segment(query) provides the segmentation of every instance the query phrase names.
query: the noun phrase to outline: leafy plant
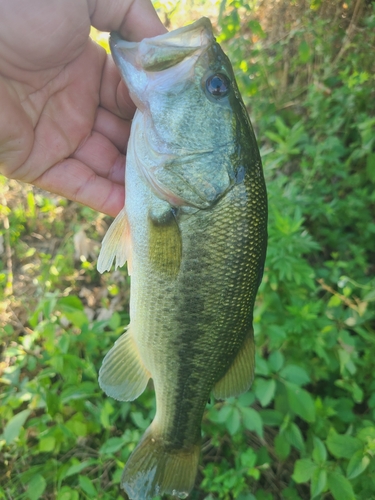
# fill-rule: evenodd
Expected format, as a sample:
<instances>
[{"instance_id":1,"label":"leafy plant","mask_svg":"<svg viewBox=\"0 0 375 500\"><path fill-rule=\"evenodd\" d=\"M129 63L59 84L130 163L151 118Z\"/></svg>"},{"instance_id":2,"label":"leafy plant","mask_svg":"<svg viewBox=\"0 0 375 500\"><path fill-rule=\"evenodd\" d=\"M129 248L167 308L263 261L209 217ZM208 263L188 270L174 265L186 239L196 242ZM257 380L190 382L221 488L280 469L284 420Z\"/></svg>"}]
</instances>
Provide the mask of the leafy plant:
<instances>
[{"instance_id":1,"label":"leafy plant","mask_svg":"<svg viewBox=\"0 0 375 500\"><path fill-rule=\"evenodd\" d=\"M230 0L208 4L196 1L188 3L160 2L156 4L167 24L184 24L187 16L211 15L219 39L233 62L237 79L254 124L262 154L269 195L269 245L265 273L254 312L256 347L256 378L250 391L236 399L209 403L204 419L202 464L191 500L299 500L312 499L367 500L375 496L375 381L373 371L375 352L375 255L374 248L375 220L375 58L368 56L375 45L375 16L373 3L349 2L253 2ZM1 178L0 219L0 300L1 382L0 407L0 498L77 500L89 498L111 499L122 498L119 486L123 466L156 411L151 388L133 403L119 403L105 397L96 383L100 361L128 322L129 281L124 270L99 277L95 269L98 242L105 230L104 218L88 209ZM99 43L108 47L102 34Z\"/></svg>"}]
</instances>

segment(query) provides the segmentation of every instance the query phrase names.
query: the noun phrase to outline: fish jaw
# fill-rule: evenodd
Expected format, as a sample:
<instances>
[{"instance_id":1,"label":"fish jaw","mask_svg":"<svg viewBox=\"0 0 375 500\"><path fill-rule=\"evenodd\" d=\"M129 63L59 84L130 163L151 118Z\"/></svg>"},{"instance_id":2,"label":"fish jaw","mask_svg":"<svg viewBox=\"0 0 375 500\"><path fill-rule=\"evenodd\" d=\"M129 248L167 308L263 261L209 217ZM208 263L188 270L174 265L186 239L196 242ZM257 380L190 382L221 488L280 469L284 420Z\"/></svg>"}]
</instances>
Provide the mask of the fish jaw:
<instances>
[{"instance_id":1,"label":"fish jaw","mask_svg":"<svg viewBox=\"0 0 375 500\"><path fill-rule=\"evenodd\" d=\"M153 87L165 92L171 85L175 89L192 76L197 58L216 41L213 36L211 23L208 18L203 18L194 23L166 34L144 39L140 42L130 42L123 40L117 32L111 33L110 40L111 53L129 89L131 97L139 109L143 109L147 102L146 96Z\"/></svg>"}]
</instances>

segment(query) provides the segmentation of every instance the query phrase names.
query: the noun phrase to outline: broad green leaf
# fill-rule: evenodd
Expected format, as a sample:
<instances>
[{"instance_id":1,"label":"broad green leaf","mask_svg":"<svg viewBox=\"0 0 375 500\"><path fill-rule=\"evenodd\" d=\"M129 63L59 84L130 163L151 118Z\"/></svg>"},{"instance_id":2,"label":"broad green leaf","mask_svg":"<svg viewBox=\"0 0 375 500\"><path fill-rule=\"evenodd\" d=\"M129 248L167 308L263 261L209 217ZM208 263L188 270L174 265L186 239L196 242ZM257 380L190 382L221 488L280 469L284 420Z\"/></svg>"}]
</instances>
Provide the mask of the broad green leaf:
<instances>
[{"instance_id":1,"label":"broad green leaf","mask_svg":"<svg viewBox=\"0 0 375 500\"><path fill-rule=\"evenodd\" d=\"M240 412L237 407L233 407L231 413L230 413L228 418L225 423L227 429L230 434L233 435L239 430L241 421Z\"/></svg>"},{"instance_id":2,"label":"broad green leaf","mask_svg":"<svg viewBox=\"0 0 375 500\"><path fill-rule=\"evenodd\" d=\"M27 487L26 497L30 500L37 500L41 497L45 490L47 484L45 479L42 475L38 474L36 474L31 480L28 484Z\"/></svg>"},{"instance_id":3,"label":"broad green leaf","mask_svg":"<svg viewBox=\"0 0 375 500\"><path fill-rule=\"evenodd\" d=\"M290 454L291 446L289 442L286 439L283 433L279 434L275 437L274 442L275 451L277 455L281 460L285 460L289 455Z\"/></svg>"},{"instance_id":4,"label":"broad green leaf","mask_svg":"<svg viewBox=\"0 0 375 500\"><path fill-rule=\"evenodd\" d=\"M356 451L360 450L363 446L362 442L358 439L351 436L338 434L332 428L329 432L326 442L328 449L331 454L337 458L346 458L350 459Z\"/></svg>"},{"instance_id":5,"label":"broad green leaf","mask_svg":"<svg viewBox=\"0 0 375 500\"><path fill-rule=\"evenodd\" d=\"M218 413L217 422L221 423L225 423L230 417L230 414L232 410L232 406L227 404L224 404Z\"/></svg>"},{"instance_id":6,"label":"broad green leaf","mask_svg":"<svg viewBox=\"0 0 375 500\"><path fill-rule=\"evenodd\" d=\"M237 399L238 404L243 407L248 407L252 405L253 404L255 400L255 396L253 392L251 391L249 391L239 396Z\"/></svg>"},{"instance_id":7,"label":"broad green leaf","mask_svg":"<svg viewBox=\"0 0 375 500\"><path fill-rule=\"evenodd\" d=\"M245 428L251 431L255 431L260 437L263 437L263 424L262 419L259 413L255 409L251 408L241 408L241 412Z\"/></svg>"},{"instance_id":8,"label":"broad green leaf","mask_svg":"<svg viewBox=\"0 0 375 500\"><path fill-rule=\"evenodd\" d=\"M65 317L75 326L80 329L85 325L89 323L88 317L87 316L85 312L79 310L75 310L71 312L67 311L64 312Z\"/></svg>"},{"instance_id":9,"label":"broad green leaf","mask_svg":"<svg viewBox=\"0 0 375 500\"><path fill-rule=\"evenodd\" d=\"M260 378L256 380L255 389L255 393L258 399L263 407L267 406L272 400L274 398L276 387L276 383L274 379L266 379Z\"/></svg>"},{"instance_id":10,"label":"broad green leaf","mask_svg":"<svg viewBox=\"0 0 375 500\"><path fill-rule=\"evenodd\" d=\"M66 486L65 486L59 490L57 496L57 500L77 500L79 499L79 495L77 491L70 488Z\"/></svg>"},{"instance_id":11,"label":"broad green leaf","mask_svg":"<svg viewBox=\"0 0 375 500\"><path fill-rule=\"evenodd\" d=\"M296 385L289 382L285 382L285 387L286 387L289 405L291 410L303 419L308 422L315 422L315 407L313 399L311 395L305 390Z\"/></svg>"},{"instance_id":12,"label":"broad green leaf","mask_svg":"<svg viewBox=\"0 0 375 500\"><path fill-rule=\"evenodd\" d=\"M342 475L336 472L332 472L328 474L328 486L335 500L355 500L355 495L351 483Z\"/></svg>"},{"instance_id":13,"label":"broad green leaf","mask_svg":"<svg viewBox=\"0 0 375 500\"><path fill-rule=\"evenodd\" d=\"M280 376L293 383L299 386L305 385L310 382L310 378L306 371L301 367L291 364L284 367L280 372Z\"/></svg>"},{"instance_id":14,"label":"broad green leaf","mask_svg":"<svg viewBox=\"0 0 375 500\"><path fill-rule=\"evenodd\" d=\"M18 413L11 418L5 427L4 432L4 438L7 444L12 443L19 435L22 428L30 414L31 410L26 409Z\"/></svg>"},{"instance_id":15,"label":"broad green leaf","mask_svg":"<svg viewBox=\"0 0 375 500\"><path fill-rule=\"evenodd\" d=\"M107 440L101 447L99 451L100 454L106 455L110 455L117 452L118 451L124 446L124 442L123 438L117 437L112 437Z\"/></svg>"},{"instance_id":16,"label":"broad green leaf","mask_svg":"<svg viewBox=\"0 0 375 500\"><path fill-rule=\"evenodd\" d=\"M312 460L308 459L300 459L295 462L294 471L292 477L294 481L298 483L302 483L306 482L310 480L314 471L317 467Z\"/></svg>"},{"instance_id":17,"label":"broad green leaf","mask_svg":"<svg viewBox=\"0 0 375 500\"><path fill-rule=\"evenodd\" d=\"M78 386L68 387L62 391L61 396L61 403L65 404L70 401L85 398L89 398L87 397L92 396L97 389L98 388L97 383L93 382L81 382Z\"/></svg>"},{"instance_id":18,"label":"broad green leaf","mask_svg":"<svg viewBox=\"0 0 375 500\"><path fill-rule=\"evenodd\" d=\"M369 179L374 183L375 183L375 152L373 153L369 153L367 157L366 166L366 171Z\"/></svg>"},{"instance_id":19,"label":"broad green leaf","mask_svg":"<svg viewBox=\"0 0 375 500\"><path fill-rule=\"evenodd\" d=\"M95 460L89 459L91 460L87 460L80 463L76 463L70 466L69 468L64 475L64 478L80 473L80 472L94 463L95 463Z\"/></svg>"},{"instance_id":20,"label":"broad green leaf","mask_svg":"<svg viewBox=\"0 0 375 500\"><path fill-rule=\"evenodd\" d=\"M257 499L253 494L249 493L241 493L237 498L237 500L257 500Z\"/></svg>"},{"instance_id":21,"label":"broad green leaf","mask_svg":"<svg viewBox=\"0 0 375 500\"><path fill-rule=\"evenodd\" d=\"M79 480L79 484L83 491L88 495L94 499L97 498L98 493L92 481L87 476L79 475L78 480Z\"/></svg>"},{"instance_id":22,"label":"broad green leaf","mask_svg":"<svg viewBox=\"0 0 375 500\"><path fill-rule=\"evenodd\" d=\"M262 410L259 412L261 417L264 424L264 425L273 426L279 426L282 424L283 420L283 414L279 411L269 409L271 410Z\"/></svg>"},{"instance_id":23,"label":"broad green leaf","mask_svg":"<svg viewBox=\"0 0 375 500\"><path fill-rule=\"evenodd\" d=\"M306 63L309 61L310 57L310 47L308 43L304 40L303 40L299 46L299 53L300 59L302 63Z\"/></svg>"},{"instance_id":24,"label":"broad green leaf","mask_svg":"<svg viewBox=\"0 0 375 500\"><path fill-rule=\"evenodd\" d=\"M70 420L65 424L68 429L72 432L78 437L84 437L88 434L88 429L87 424L81 421L77 418L73 418Z\"/></svg>"},{"instance_id":25,"label":"broad green leaf","mask_svg":"<svg viewBox=\"0 0 375 500\"><path fill-rule=\"evenodd\" d=\"M143 414L140 412L135 412L131 413L131 418L135 425L142 430L144 430L148 427L150 423L149 419L143 417Z\"/></svg>"},{"instance_id":26,"label":"broad green leaf","mask_svg":"<svg viewBox=\"0 0 375 500\"><path fill-rule=\"evenodd\" d=\"M81 311L85 310L81 300L76 296L74 295L68 295L70 296L60 298L57 303L61 310L65 312L72 312L77 310Z\"/></svg>"},{"instance_id":27,"label":"broad green leaf","mask_svg":"<svg viewBox=\"0 0 375 500\"><path fill-rule=\"evenodd\" d=\"M48 452L52 451L55 447L56 441L55 437L51 436L50 436L40 439L38 448L40 452Z\"/></svg>"},{"instance_id":28,"label":"broad green leaf","mask_svg":"<svg viewBox=\"0 0 375 500\"><path fill-rule=\"evenodd\" d=\"M284 431L285 438L286 438L289 443L297 449L302 452L305 450L305 444L303 438L302 433L298 426L293 422L290 422L289 424Z\"/></svg>"},{"instance_id":29,"label":"broad green leaf","mask_svg":"<svg viewBox=\"0 0 375 500\"><path fill-rule=\"evenodd\" d=\"M348 464L347 468L346 475L348 479L352 479L360 475L368 466L370 464L371 458L367 455L363 453L363 450L357 450L352 456Z\"/></svg>"},{"instance_id":30,"label":"broad green leaf","mask_svg":"<svg viewBox=\"0 0 375 500\"><path fill-rule=\"evenodd\" d=\"M318 437L314 436L313 442L314 444L312 455L313 460L318 463L324 463L327 459L327 452L326 448L324 444Z\"/></svg>"},{"instance_id":31,"label":"broad green leaf","mask_svg":"<svg viewBox=\"0 0 375 500\"><path fill-rule=\"evenodd\" d=\"M268 364L266 360L256 354L255 359L255 371L256 375L268 376L270 372Z\"/></svg>"},{"instance_id":32,"label":"broad green leaf","mask_svg":"<svg viewBox=\"0 0 375 500\"><path fill-rule=\"evenodd\" d=\"M317 468L313 471L313 473L311 478L310 491L311 495L311 499L315 498L317 496L321 494L326 486L327 482L327 473L325 469Z\"/></svg>"},{"instance_id":33,"label":"broad green leaf","mask_svg":"<svg viewBox=\"0 0 375 500\"><path fill-rule=\"evenodd\" d=\"M284 362L284 358L283 354L279 351L273 351L270 355L268 359L268 364L272 372L278 372L283 366Z\"/></svg>"}]
</instances>

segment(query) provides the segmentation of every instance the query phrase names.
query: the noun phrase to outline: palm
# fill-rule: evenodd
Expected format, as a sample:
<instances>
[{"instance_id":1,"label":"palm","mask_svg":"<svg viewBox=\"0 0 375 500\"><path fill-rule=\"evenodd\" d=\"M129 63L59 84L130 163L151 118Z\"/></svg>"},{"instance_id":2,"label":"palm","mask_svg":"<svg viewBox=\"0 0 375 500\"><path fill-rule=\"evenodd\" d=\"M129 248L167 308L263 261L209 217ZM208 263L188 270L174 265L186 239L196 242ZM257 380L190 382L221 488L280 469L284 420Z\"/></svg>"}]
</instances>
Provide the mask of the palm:
<instances>
[{"instance_id":1,"label":"palm","mask_svg":"<svg viewBox=\"0 0 375 500\"><path fill-rule=\"evenodd\" d=\"M7 176L35 184L43 188L66 196L115 216L123 202L124 156L134 107L111 60L100 46L88 39L90 20L86 0L74 0L74 11L68 0L56 1L52 10L48 9L46 22L41 21L40 12L35 16L34 11L21 18L14 17L15 26L10 22L6 23L7 29L0 32L0 109L0 168ZM8 18L12 16L3 8ZM14 31L18 34L15 40Z\"/></svg>"}]
</instances>

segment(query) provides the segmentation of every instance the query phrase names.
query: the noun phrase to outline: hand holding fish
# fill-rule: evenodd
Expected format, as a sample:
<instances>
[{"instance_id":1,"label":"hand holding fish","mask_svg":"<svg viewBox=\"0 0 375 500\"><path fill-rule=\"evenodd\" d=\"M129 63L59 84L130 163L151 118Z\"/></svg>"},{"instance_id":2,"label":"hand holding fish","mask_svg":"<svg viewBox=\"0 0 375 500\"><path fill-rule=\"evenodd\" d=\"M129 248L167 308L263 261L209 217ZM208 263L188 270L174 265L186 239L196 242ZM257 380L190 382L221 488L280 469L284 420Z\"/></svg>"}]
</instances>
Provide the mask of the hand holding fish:
<instances>
[{"instance_id":1,"label":"hand holding fish","mask_svg":"<svg viewBox=\"0 0 375 500\"><path fill-rule=\"evenodd\" d=\"M116 215L123 206L124 192L124 161L131 121L135 108L112 60L103 49L89 38L90 24L103 31L117 30L128 40L134 41L164 33L165 30L149 0L124 0L120 2L113 0L36 0L32 2L25 0L0 0L1 26L0 37L0 172L8 177L31 183L39 187L77 201L110 215Z\"/></svg>"}]
</instances>

